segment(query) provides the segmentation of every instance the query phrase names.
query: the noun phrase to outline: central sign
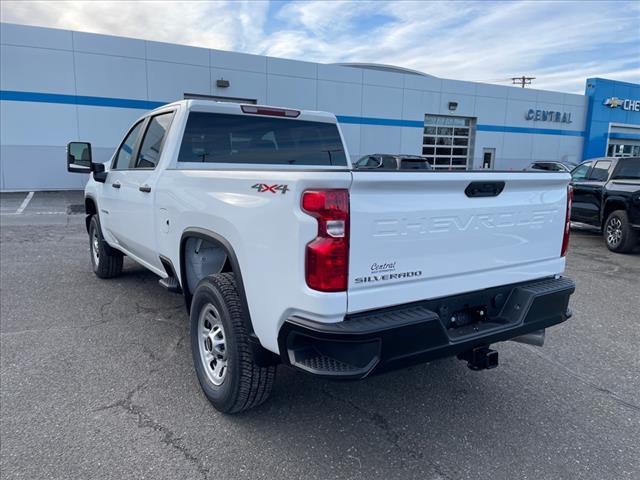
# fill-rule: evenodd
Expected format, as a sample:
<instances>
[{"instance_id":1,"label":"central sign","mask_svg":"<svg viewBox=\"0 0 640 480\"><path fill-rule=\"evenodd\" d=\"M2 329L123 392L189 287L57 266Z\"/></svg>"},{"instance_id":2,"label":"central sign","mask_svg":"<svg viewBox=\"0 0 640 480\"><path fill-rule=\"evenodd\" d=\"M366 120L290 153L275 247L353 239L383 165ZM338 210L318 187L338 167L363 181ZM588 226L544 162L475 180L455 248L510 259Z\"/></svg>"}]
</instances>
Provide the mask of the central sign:
<instances>
[{"instance_id":1,"label":"central sign","mask_svg":"<svg viewBox=\"0 0 640 480\"><path fill-rule=\"evenodd\" d=\"M526 120L549 122L564 123L568 124L572 123L571 114L570 112L549 111L545 110L533 109L529 109L524 116Z\"/></svg>"}]
</instances>

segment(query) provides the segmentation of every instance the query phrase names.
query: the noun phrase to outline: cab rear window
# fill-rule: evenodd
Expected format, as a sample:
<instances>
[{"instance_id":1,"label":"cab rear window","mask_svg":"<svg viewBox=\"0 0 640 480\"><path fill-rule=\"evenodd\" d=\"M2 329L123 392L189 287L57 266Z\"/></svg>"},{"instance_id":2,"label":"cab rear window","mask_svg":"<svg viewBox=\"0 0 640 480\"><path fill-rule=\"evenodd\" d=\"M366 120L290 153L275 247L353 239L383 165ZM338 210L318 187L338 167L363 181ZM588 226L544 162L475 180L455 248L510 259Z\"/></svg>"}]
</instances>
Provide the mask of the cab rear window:
<instances>
[{"instance_id":1,"label":"cab rear window","mask_svg":"<svg viewBox=\"0 0 640 480\"><path fill-rule=\"evenodd\" d=\"M289 119L201 112L190 112L178 157L178 162L289 165L326 166L347 166L346 157L338 130L335 124Z\"/></svg>"},{"instance_id":2,"label":"cab rear window","mask_svg":"<svg viewBox=\"0 0 640 480\"><path fill-rule=\"evenodd\" d=\"M632 158L630 159L623 159L619 160L619 164L613 177L613 179L619 179L640 180L640 158Z\"/></svg>"}]
</instances>

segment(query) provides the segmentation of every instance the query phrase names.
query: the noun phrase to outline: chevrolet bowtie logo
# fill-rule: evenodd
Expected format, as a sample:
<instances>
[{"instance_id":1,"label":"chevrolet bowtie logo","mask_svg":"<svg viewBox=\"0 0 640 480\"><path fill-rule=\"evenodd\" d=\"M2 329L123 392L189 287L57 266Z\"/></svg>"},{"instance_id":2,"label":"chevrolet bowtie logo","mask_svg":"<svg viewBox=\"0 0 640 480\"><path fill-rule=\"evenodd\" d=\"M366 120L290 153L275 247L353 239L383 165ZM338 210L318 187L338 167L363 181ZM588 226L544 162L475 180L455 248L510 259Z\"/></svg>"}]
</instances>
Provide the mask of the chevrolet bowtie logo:
<instances>
[{"instance_id":1,"label":"chevrolet bowtie logo","mask_svg":"<svg viewBox=\"0 0 640 480\"><path fill-rule=\"evenodd\" d=\"M612 108L616 108L622 105L623 101L622 100L617 98L618 97L612 97L605 100L604 105L609 107Z\"/></svg>"}]
</instances>

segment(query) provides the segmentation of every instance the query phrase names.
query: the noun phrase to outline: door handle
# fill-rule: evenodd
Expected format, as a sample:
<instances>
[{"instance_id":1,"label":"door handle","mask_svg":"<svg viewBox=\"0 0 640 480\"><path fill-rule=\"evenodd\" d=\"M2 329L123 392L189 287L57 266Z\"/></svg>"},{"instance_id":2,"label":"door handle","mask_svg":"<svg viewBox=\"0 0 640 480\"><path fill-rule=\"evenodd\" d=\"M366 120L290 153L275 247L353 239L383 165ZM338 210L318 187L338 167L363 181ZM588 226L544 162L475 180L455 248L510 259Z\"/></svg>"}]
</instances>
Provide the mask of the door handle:
<instances>
[{"instance_id":1,"label":"door handle","mask_svg":"<svg viewBox=\"0 0 640 480\"><path fill-rule=\"evenodd\" d=\"M119 181L115 181L112 185L113 188L117 188L117 189L121 188L121 183Z\"/></svg>"},{"instance_id":2,"label":"door handle","mask_svg":"<svg viewBox=\"0 0 640 480\"><path fill-rule=\"evenodd\" d=\"M148 193L151 191L151 187L150 186L145 184L146 185L143 185L139 186L139 191L143 192Z\"/></svg>"}]
</instances>

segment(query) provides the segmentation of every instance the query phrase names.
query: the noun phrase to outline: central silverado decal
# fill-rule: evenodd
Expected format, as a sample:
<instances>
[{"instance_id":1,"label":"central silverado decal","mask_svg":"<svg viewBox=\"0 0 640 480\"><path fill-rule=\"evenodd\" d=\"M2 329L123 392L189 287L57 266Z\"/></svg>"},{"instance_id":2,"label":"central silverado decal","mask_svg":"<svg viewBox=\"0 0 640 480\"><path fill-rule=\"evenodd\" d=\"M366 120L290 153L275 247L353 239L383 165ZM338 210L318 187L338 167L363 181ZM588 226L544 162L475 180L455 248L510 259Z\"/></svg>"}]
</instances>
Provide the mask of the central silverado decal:
<instances>
[{"instance_id":1,"label":"central silverado decal","mask_svg":"<svg viewBox=\"0 0 640 480\"><path fill-rule=\"evenodd\" d=\"M418 277L422 275L422 271L414 271L395 273L397 260L395 261L381 262L382 263L375 262L370 265L370 275L355 278L355 283L359 284L409 278Z\"/></svg>"},{"instance_id":2,"label":"central silverado decal","mask_svg":"<svg viewBox=\"0 0 640 480\"><path fill-rule=\"evenodd\" d=\"M392 261L394 262L377 263L373 263L370 268L372 274L375 273L387 273L394 272L396 268L396 261Z\"/></svg>"},{"instance_id":3,"label":"central silverado decal","mask_svg":"<svg viewBox=\"0 0 640 480\"><path fill-rule=\"evenodd\" d=\"M409 272L391 273L387 274L377 275L373 274L368 276L355 278L355 283L359 284L393 280L410 278L422 276L422 271L411 271Z\"/></svg>"},{"instance_id":4,"label":"central silverado decal","mask_svg":"<svg viewBox=\"0 0 640 480\"><path fill-rule=\"evenodd\" d=\"M279 192L285 194L289 189L287 184L276 184L270 185L262 183L257 183L250 188L256 189L260 193L265 193L269 192L275 194Z\"/></svg>"}]
</instances>

